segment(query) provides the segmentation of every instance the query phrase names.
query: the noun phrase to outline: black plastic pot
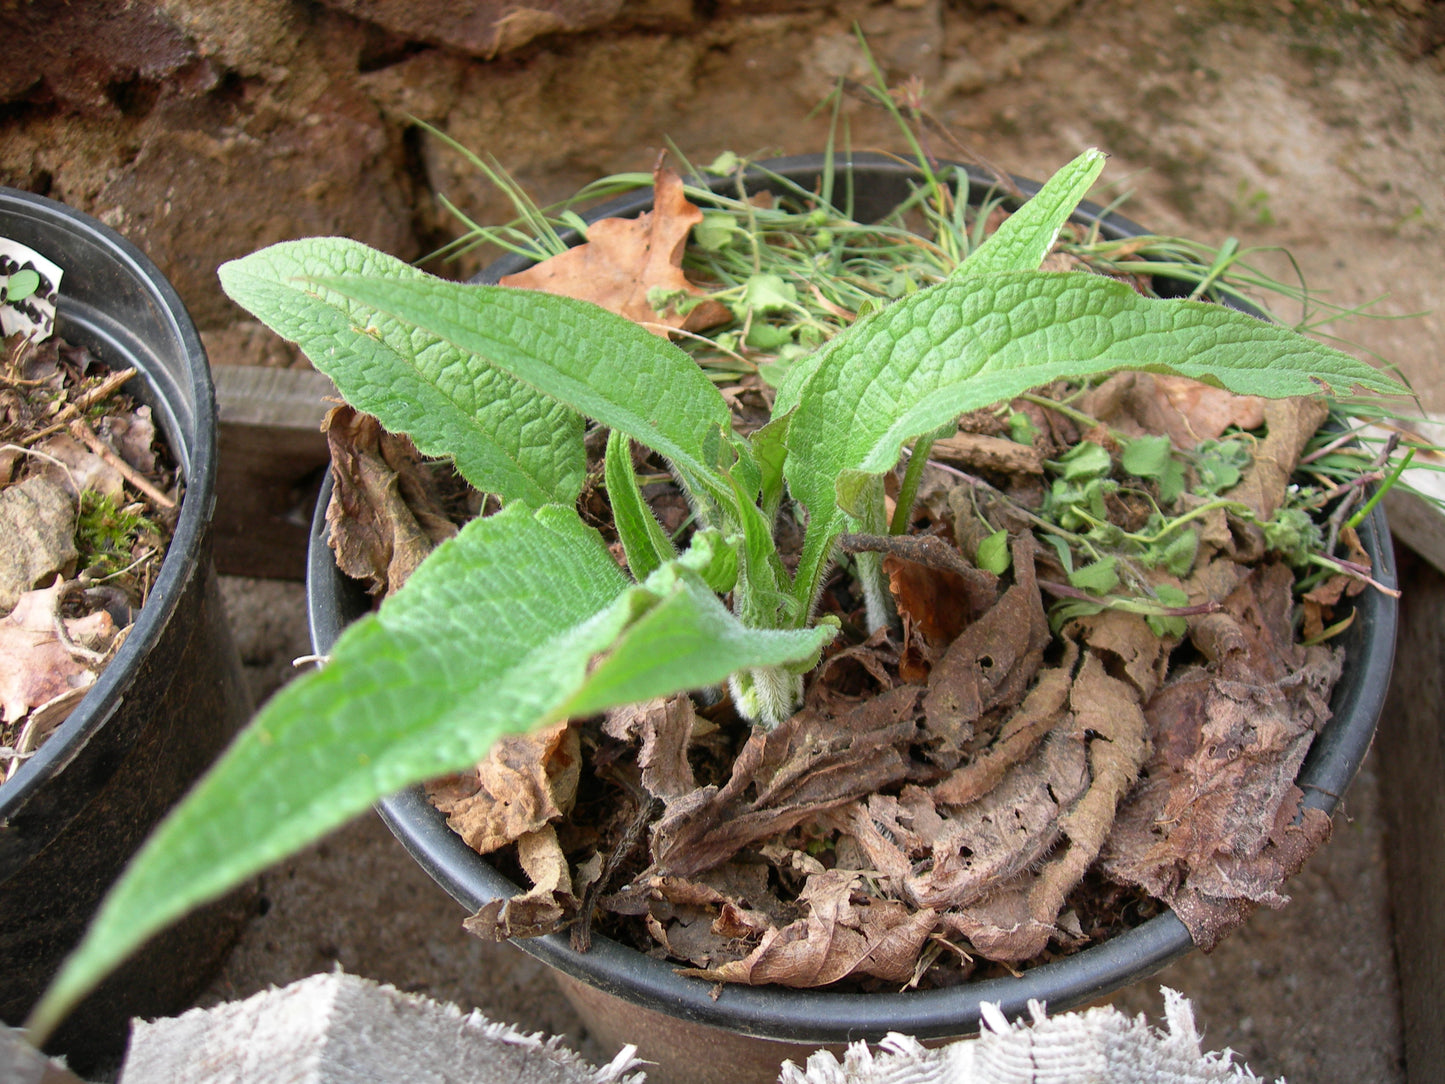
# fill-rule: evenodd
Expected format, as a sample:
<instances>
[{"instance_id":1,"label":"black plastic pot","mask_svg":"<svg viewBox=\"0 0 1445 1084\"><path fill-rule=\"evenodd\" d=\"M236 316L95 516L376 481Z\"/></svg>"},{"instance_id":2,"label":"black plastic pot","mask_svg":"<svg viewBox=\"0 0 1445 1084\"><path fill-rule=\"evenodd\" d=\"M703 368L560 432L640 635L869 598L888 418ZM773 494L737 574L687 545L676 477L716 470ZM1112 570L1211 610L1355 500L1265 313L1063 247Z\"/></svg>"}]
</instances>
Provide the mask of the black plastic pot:
<instances>
[{"instance_id":1,"label":"black plastic pot","mask_svg":"<svg viewBox=\"0 0 1445 1084\"><path fill-rule=\"evenodd\" d=\"M54 200L0 188L0 233L48 257L64 270L55 334L89 349L112 368L136 367L142 375L126 389L150 405L186 483L174 537L148 599L119 653L64 723L0 791L0 1018L17 1027L79 938L107 888L160 818L204 771L251 712L211 560L209 526L215 500L216 416L209 366L199 337L175 289L137 248L108 227ZM244 905L234 896L196 913L156 939L75 1009L47 1046L84 1073L113 1061L123 1050L131 1016L162 1016L184 1006L224 958L243 917Z\"/></svg>"},{"instance_id":2,"label":"black plastic pot","mask_svg":"<svg viewBox=\"0 0 1445 1084\"><path fill-rule=\"evenodd\" d=\"M599 936L588 954L574 952L563 934L517 942L520 948L558 970L564 990L604 1041L638 1043L643 1057L660 1062L648 1079L697 1081L774 1080L781 1058L806 1056L795 1044L820 1045L879 1039L892 1030L927 1039L976 1034L983 1002L998 1003L1006 1016L1023 1016L1034 998L1062 1011L1144 978L1192 949L1191 937L1175 915L1166 913L1099 945L1012 978L982 980L944 989L872 995L729 985L722 988L675 974L674 967ZM1382 592L1368 591L1359 597L1357 617L1343 640L1350 661L1332 696L1333 717L1318 737L1297 778L1308 805L1332 812L1368 750L1383 703L1393 660L1397 603ZM522 891L464 844L416 787L383 800L378 810L399 839L433 878L467 909ZM310 620L315 651L326 653L344 626L368 609L366 594L337 570L326 542L324 512L330 489L328 480L314 518L308 572ZM904 199L916 171L899 161L875 155L857 155L835 183L835 192L852 190L858 218L880 217ZM1385 516L1377 509L1360 532L1382 583L1394 585L1393 555ZM1147 233L1135 223L1086 203L1077 216L1111 239ZM773 160L768 169L811 189L821 169L820 156ZM643 190L593 210L587 217L633 216L650 208L651 192ZM478 281L494 281L527 265L511 256L488 268ZM981 200L993 185L989 178L971 175L973 201ZM759 176L751 190L780 187ZM740 1044L724 1033L769 1041ZM1019 188L1031 195L1039 185L1018 179ZM712 180L715 190L733 183L732 179Z\"/></svg>"}]
</instances>

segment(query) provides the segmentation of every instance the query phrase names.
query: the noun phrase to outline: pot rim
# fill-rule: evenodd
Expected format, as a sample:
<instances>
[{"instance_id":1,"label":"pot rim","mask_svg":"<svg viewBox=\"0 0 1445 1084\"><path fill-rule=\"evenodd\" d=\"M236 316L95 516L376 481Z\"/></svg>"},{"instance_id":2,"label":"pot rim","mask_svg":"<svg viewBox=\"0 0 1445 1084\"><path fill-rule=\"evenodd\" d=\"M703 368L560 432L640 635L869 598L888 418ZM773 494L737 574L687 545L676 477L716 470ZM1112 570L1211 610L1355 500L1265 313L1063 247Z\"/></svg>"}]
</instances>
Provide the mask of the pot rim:
<instances>
[{"instance_id":1,"label":"pot rim","mask_svg":"<svg viewBox=\"0 0 1445 1084\"><path fill-rule=\"evenodd\" d=\"M95 352L112 368L118 361L137 366L144 388L140 395L152 408L183 477L185 489L175 530L155 583L124 644L69 716L0 790L0 826L21 812L34 795L72 762L118 709L139 662L152 650L172 616L200 558L215 499L216 409L209 365L202 341L178 293L158 268L136 245L95 218L50 198L0 186L0 233L55 259L65 272L54 333L104 344ZM148 310L134 315L152 320L162 332L159 342L139 332L127 313L112 311L103 298L108 288L118 281L136 284ZM98 261L99 270L90 275L71 258L69 266L46 249L46 238L58 236ZM167 370L162 355L183 357L183 365Z\"/></svg>"},{"instance_id":2,"label":"pot rim","mask_svg":"<svg viewBox=\"0 0 1445 1084\"><path fill-rule=\"evenodd\" d=\"M596 934L590 952L576 953L562 934L512 942L549 966L625 1001L675 1017L761 1038L810 1044L878 1040L893 1031L928 1039L961 1036L979 1031L983 1002L997 1004L1006 1017L1021 1017L1036 1000L1059 1012L1149 976L1195 947L1187 929L1172 911L1166 911L1111 939L1011 977L964 982L956 986L883 995L714 983L678 975L673 965ZM1331 699L1333 717L1316 738L1297 777L1306 805L1332 813L1362 762L1382 710L1393 659L1398 604L1393 597L1371 589L1357 600L1356 620L1345 635L1351 663ZM413 786L376 803L382 819L427 873L464 907L474 912L487 902L524 891L468 847L426 799L422 786ZM328 474L315 510L308 556L307 596L314 651L325 655L355 611L342 612L348 582L331 558L324 515L332 484ZM1384 513L1378 506L1360 527L1361 539L1376 564L1375 578L1389 588L1396 584L1393 553ZM901 182L917 176L916 168L898 158L871 153L837 156L838 169ZM1149 233L1134 221L1085 201L1075 217L1112 239ZM804 154L759 163L773 173L804 183L818 174L824 156ZM635 215L651 206L650 187L593 207L583 219ZM507 256L472 280L490 283L531 263L523 257ZM974 197L995 185L991 177L966 166ZM1039 190L1038 182L1012 178L1027 196ZM733 179L706 178L715 190ZM768 183L756 169L749 179ZM353 584L353 603L362 594Z\"/></svg>"}]
</instances>

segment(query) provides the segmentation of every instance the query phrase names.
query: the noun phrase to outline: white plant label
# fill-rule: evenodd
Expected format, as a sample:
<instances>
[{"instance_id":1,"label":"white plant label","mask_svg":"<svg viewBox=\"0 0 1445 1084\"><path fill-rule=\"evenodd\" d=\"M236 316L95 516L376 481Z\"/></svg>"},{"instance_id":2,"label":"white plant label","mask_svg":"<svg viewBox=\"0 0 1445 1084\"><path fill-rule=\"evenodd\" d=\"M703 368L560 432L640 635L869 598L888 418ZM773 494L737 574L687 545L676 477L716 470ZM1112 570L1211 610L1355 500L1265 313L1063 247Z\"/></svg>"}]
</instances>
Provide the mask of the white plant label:
<instances>
[{"instance_id":1,"label":"white plant label","mask_svg":"<svg viewBox=\"0 0 1445 1084\"><path fill-rule=\"evenodd\" d=\"M28 271L33 271L40 280L34 290L25 290L25 296L0 303L0 333L7 337L17 332L25 333L32 340L38 341L49 337L53 332L60 282L64 271L51 261L26 246L7 238L0 238L0 288L4 288L13 279Z\"/></svg>"}]
</instances>

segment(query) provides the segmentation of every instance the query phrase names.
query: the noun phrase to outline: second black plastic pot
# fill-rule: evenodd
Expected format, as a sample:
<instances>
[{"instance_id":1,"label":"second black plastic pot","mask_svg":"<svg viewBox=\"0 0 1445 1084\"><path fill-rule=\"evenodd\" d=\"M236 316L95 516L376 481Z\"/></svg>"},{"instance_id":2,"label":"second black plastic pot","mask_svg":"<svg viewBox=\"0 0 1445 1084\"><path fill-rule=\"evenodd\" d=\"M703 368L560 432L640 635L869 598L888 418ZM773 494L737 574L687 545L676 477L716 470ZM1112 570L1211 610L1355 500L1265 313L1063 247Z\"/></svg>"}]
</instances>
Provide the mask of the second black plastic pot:
<instances>
[{"instance_id":1,"label":"second black plastic pot","mask_svg":"<svg viewBox=\"0 0 1445 1084\"><path fill-rule=\"evenodd\" d=\"M160 818L205 770L251 712L211 560L209 525L215 500L216 416L209 366L198 335L176 291L142 253L112 229L66 206L28 193L0 188L0 234L39 252L64 270L55 334L89 350L113 369L135 366L141 375L126 388L149 405L184 478L185 490L173 538L148 599L118 654L64 723L0 791L0 1019L17 1027L79 938L105 891ZM46 1046L83 1072L109 1065L123 1051L131 1017L164 1015L183 1006L223 959L245 914L241 901L234 896L195 913L150 943L74 1010Z\"/></svg>"},{"instance_id":2,"label":"second black plastic pot","mask_svg":"<svg viewBox=\"0 0 1445 1084\"><path fill-rule=\"evenodd\" d=\"M1031 1000L1045 1001L1054 1012L1076 1006L1149 976L1194 947L1185 926L1168 912L1103 943L1011 978L993 978L942 989L874 995L731 985L722 987L676 974L673 966L599 936L588 953L575 952L564 934L517 942L519 947L556 969L570 998L605 1041L639 1043L643 1056L659 1063L648 1079L696 1081L774 1079L782 1056L800 1059L810 1046L879 1039L891 1031L932 1039L977 1033L983 1003L996 1003L1009 1018L1024 1015ZM1331 812L1354 777L1370 744L1387 689L1394 651L1396 602L1379 591L1362 594L1354 622L1342 639L1349 661L1331 699L1333 717L1316 740L1297 778L1310 806ZM378 804L382 817L423 868L467 910L523 891L464 844L416 786ZM313 644L318 654L327 652L343 628L369 608L364 590L338 572L326 541L324 513L331 487L326 483L313 523L307 582ZM835 191L852 191L858 219L879 218L902 201L917 173L897 160L869 154L841 163ZM1378 510L1367 519L1360 534L1383 584L1394 585L1393 555L1384 515ZM809 190L820 175L819 155L766 162L767 169ZM1096 223L1106 239L1146 233L1131 221L1085 204L1078 220ZM593 210L586 218L635 216L651 207L651 191L643 190ZM527 265L511 257L487 269L480 281L494 281ZM988 177L973 176L971 198L979 201L993 186ZM779 189L778 183L756 176L749 189ZM1017 181L1027 195L1037 190L1037 183ZM727 178L713 181L715 189L734 182ZM737 1036L765 1042L737 1043Z\"/></svg>"}]
</instances>

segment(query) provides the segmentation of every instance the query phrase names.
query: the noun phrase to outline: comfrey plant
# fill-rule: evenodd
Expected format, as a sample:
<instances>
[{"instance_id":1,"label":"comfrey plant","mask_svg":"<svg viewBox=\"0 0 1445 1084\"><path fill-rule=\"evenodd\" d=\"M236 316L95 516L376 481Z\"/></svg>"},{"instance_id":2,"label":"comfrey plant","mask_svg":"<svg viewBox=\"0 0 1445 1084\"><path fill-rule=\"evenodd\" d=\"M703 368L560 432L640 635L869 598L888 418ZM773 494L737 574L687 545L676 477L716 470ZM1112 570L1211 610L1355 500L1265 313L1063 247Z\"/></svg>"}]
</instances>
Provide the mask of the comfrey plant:
<instances>
[{"instance_id":1,"label":"comfrey plant","mask_svg":"<svg viewBox=\"0 0 1445 1084\"><path fill-rule=\"evenodd\" d=\"M1145 298L1124 283L1098 275L1038 271L1063 226L1102 170L1104 155L1090 150L1065 167L941 282L864 316L788 371L770 422L747 437L734 433L726 400L689 356L667 341L592 304L548 294L443 281L347 239L315 239L279 244L220 268L225 291L285 337L297 341L352 405L411 438L424 454L450 458L466 481L503 504L437 548L394 596L343 634L326 665L278 693L137 858L31 1021L41 1034L138 943L183 913L336 827L380 797L420 780L475 765L498 737L661 695L728 682L739 713L759 727L773 727L798 706L805 676L838 629L814 612L840 534L888 531L882 480L914 442L913 466L926 460L925 444L962 413L1005 401L1047 382L1131 368L1187 375L1246 394L1283 398L1363 389L1399 395L1398 383L1339 351L1219 304ZM695 507L698 526L680 554L643 500L630 456L635 441L664 457ZM630 578L575 509L586 475L583 435L587 419L609 430L603 474ZM796 568L790 572L774 540L774 521L788 499L807 525ZM858 554L858 572L875 621L885 606L875 555Z\"/></svg>"}]
</instances>

